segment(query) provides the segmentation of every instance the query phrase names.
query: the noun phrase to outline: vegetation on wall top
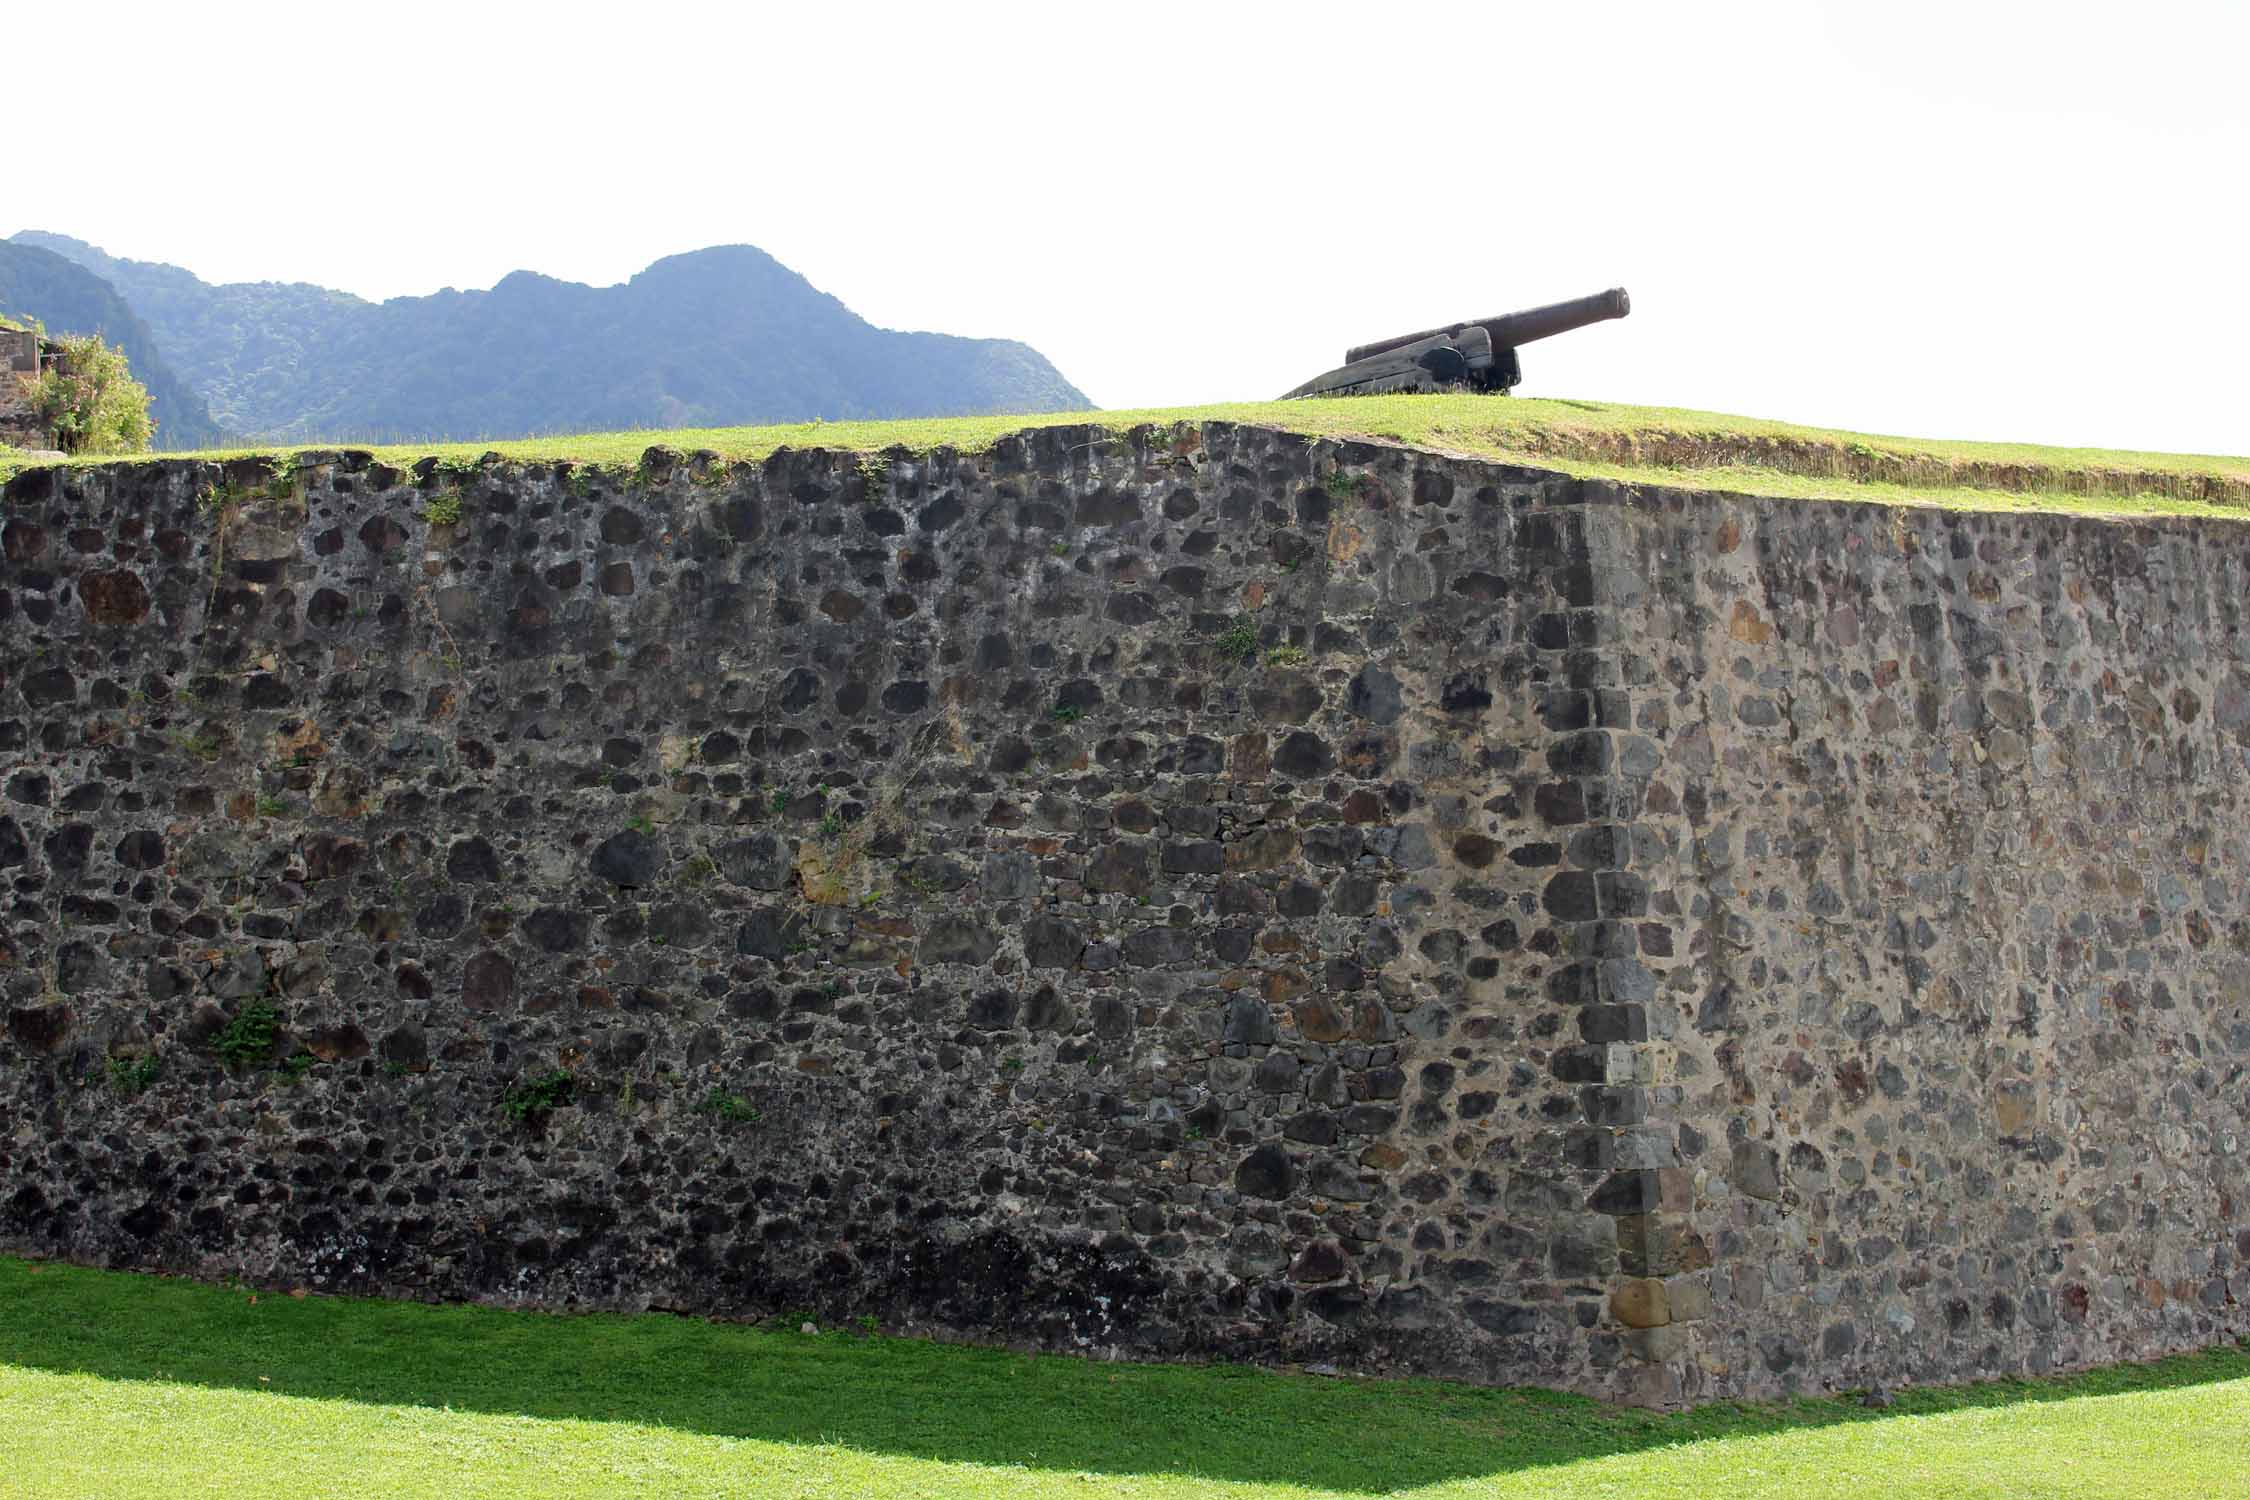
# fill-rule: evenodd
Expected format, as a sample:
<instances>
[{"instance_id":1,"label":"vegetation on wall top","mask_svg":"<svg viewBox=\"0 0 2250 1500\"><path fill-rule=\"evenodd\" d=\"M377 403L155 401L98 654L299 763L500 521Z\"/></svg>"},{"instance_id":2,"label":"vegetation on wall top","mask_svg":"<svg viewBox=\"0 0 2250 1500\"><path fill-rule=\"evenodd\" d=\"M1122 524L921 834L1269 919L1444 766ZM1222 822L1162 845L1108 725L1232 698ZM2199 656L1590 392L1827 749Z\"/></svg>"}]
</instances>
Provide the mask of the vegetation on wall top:
<instances>
[{"instance_id":1,"label":"vegetation on wall top","mask_svg":"<svg viewBox=\"0 0 2250 1500\"><path fill-rule=\"evenodd\" d=\"M1632 482L1777 496L1970 509L2239 517L2250 513L2250 458L1886 437L1708 412L1559 399L1503 399L1480 395L1401 395L1084 413L1029 414L607 433L562 437L377 447L379 460L403 468L426 456L450 466L473 465L487 453L522 462L565 462L638 471L652 444L732 462L758 461L781 449L981 451L1011 435L1046 427L1081 424L1108 431L1121 450L1166 454L1192 450L1200 423L1225 421L1337 439L1366 439ZM213 450L211 458L303 449Z\"/></svg>"},{"instance_id":2,"label":"vegetation on wall top","mask_svg":"<svg viewBox=\"0 0 2250 1500\"><path fill-rule=\"evenodd\" d=\"M60 339L60 356L25 384L27 402L37 421L52 431L63 452L91 455L108 455L146 451L157 431L151 416L151 393L133 376L124 352L95 334Z\"/></svg>"}]
</instances>

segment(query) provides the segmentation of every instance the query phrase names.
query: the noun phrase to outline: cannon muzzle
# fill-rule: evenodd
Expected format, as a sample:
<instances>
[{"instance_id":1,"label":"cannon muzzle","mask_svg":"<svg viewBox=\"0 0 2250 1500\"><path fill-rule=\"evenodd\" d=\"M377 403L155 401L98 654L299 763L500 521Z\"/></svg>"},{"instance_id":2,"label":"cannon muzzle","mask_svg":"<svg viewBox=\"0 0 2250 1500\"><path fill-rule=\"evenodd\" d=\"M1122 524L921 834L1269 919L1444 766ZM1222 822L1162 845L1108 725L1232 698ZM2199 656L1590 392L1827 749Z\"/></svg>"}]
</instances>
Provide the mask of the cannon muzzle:
<instances>
[{"instance_id":1,"label":"cannon muzzle","mask_svg":"<svg viewBox=\"0 0 2250 1500\"><path fill-rule=\"evenodd\" d=\"M1384 339L1348 350L1346 365L1435 338L1452 338L1475 326L1488 332L1493 349L1507 349L1606 320L1628 316L1631 302L1626 290L1620 287L1583 297L1485 319L1481 319Z\"/></svg>"}]
</instances>

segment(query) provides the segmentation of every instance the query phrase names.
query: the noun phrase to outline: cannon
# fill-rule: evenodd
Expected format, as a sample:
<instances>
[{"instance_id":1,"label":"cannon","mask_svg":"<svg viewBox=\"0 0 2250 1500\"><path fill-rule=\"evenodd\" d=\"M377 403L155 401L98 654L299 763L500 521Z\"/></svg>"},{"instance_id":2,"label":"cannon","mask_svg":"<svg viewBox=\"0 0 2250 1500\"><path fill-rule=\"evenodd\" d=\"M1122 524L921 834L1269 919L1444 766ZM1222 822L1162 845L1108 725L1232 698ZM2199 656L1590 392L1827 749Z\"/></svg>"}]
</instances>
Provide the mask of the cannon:
<instances>
[{"instance_id":1,"label":"cannon","mask_svg":"<svg viewBox=\"0 0 2250 1500\"><path fill-rule=\"evenodd\" d=\"M1628 316L1631 299L1622 287L1592 295L1502 315L1391 337L1347 349L1344 364L1291 389L1280 399L1463 389L1504 392L1522 381L1517 346L1606 320Z\"/></svg>"}]
</instances>

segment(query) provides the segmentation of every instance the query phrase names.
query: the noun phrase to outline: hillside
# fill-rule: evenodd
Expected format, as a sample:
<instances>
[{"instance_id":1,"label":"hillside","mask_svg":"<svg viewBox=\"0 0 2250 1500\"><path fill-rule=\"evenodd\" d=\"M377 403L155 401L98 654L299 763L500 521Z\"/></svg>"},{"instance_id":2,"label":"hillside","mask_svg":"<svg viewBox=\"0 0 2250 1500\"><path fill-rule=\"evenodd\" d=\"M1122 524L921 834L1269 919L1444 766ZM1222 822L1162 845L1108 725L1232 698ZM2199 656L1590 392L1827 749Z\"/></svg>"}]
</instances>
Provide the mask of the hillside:
<instances>
[{"instance_id":1,"label":"hillside","mask_svg":"<svg viewBox=\"0 0 2250 1500\"><path fill-rule=\"evenodd\" d=\"M134 375L150 392L157 447L171 449L200 447L221 441L221 432L202 400L164 359L151 329L103 277L62 256L29 244L0 240L0 310L21 319L38 319L52 336L98 333L123 350Z\"/></svg>"},{"instance_id":2,"label":"hillside","mask_svg":"<svg viewBox=\"0 0 2250 1500\"><path fill-rule=\"evenodd\" d=\"M1465 395L1405 395L1117 411L622 432L487 443L389 445L378 450L387 463L405 464L425 455L463 462L493 451L520 460L630 467L650 445L709 451L731 461L758 460L783 447L863 451L949 447L973 452L1019 430L1083 422L1119 434L1165 435L1181 425L1224 420L1334 438L1368 438L1627 481L1779 496L1974 509L2083 511L2108 514L2197 513L2250 518L2250 458L1878 436L1707 412L1592 402Z\"/></svg>"},{"instance_id":3,"label":"hillside","mask_svg":"<svg viewBox=\"0 0 2250 1500\"><path fill-rule=\"evenodd\" d=\"M1085 409L1089 403L1043 356L1020 342L877 329L762 251L724 245L660 260L623 284L599 289L519 270L487 291L449 291L376 303L302 283L208 284L179 267L117 258L68 236L25 230L14 243L51 250L107 277L148 321L158 345L228 429L268 442L476 439L494 435L848 418L885 418Z\"/></svg>"}]
</instances>

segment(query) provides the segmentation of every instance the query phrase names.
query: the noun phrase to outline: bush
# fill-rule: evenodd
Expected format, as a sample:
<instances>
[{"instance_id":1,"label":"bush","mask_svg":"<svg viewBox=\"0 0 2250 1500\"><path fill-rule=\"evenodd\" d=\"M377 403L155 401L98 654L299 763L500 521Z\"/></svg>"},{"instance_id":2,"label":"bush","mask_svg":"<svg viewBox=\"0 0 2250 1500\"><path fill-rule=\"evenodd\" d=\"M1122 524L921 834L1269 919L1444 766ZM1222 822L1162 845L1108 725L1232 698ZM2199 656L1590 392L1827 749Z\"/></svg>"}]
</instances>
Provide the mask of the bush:
<instances>
[{"instance_id":1,"label":"bush","mask_svg":"<svg viewBox=\"0 0 2250 1500\"><path fill-rule=\"evenodd\" d=\"M125 354L96 335L61 339L62 356L27 384L26 396L38 420L54 432L57 444L68 453L138 452L149 449L155 432L147 389L130 374Z\"/></svg>"}]
</instances>

